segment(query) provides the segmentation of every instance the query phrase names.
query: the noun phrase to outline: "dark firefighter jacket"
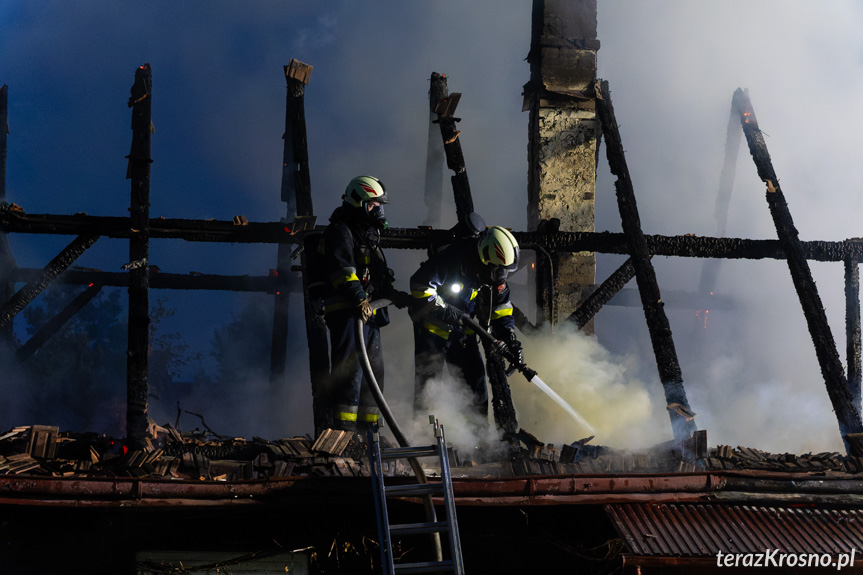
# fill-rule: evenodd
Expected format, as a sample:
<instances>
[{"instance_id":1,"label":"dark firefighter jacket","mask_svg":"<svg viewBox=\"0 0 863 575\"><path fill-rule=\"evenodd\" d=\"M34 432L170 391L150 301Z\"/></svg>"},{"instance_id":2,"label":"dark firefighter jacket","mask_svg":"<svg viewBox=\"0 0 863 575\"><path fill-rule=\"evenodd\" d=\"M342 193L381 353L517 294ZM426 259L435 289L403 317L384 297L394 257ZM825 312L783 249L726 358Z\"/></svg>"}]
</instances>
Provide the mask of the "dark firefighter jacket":
<instances>
[{"instance_id":1,"label":"dark firefighter jacket","mask_svg":"<svg viewBox=\"0 0 863 575\"><path fill-rule=\"evenodd\" d=\"M410 280L411 294L416 301L423 300L434 306L433 311L422 316L420 323L423 328L447 340L454 329L452 325L463 312L473 316L477 314L477 296L484 283L477 274L479 263L478 256L473 257L476 250L475 239L469 238L462 240L458 240L422 264ZM491 287L490 311L480 315L489 317L492 329L497 337L514 328L513 306L510 300L510 291L505 281L498 285Z\"/></svg>"},{"instance_id":2,"label":"dark firefighter jacket","mask_svg":"<svg viewBox=\"0 0 863 575\"><path fill-rule=\"evenodd\" d=\"M365 218L360 208L341 206L334 211L330 218L330 225L324 230L324 261L328 276L324 291L324 312L329 313L341 310L356 308L366 297L381 297L392 291L392 273L380 248L380 231Z\"/></svg>"}]
</instances>

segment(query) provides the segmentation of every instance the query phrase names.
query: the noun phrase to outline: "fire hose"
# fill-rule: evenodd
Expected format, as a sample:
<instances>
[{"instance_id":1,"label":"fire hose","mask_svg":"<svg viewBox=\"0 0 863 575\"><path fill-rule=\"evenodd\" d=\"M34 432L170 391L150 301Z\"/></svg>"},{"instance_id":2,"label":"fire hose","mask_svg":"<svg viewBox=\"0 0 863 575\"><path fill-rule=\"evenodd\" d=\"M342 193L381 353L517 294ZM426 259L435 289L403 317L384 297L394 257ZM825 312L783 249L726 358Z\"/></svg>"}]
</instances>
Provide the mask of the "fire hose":
<instances>
[{"instance_id":1,"label":"fire hose","mask_svg":"<svg viewBox=\"0 0 863 575\"><path fill-rule=\"evenodd\" d=\"M510 369L515 369L522 373L529 383L533 384L547 395L574 419L586 428L591 434L596 434L595 429L562 398L541 379L536 371L528 367L522 359L521 361L513 354L498 340L475 320L467 314L462 314L460 322L475 331L483 341L490 344L490 348L504 357L510 364Z\"/></svg>"},{"instance_id":2,"label":"fire hose","mask_svg":"<svg viewBox=\"0 0 863 575\"><path fill-rule=\"evenodd\" d=\"M357 318L355 325L355 333L360 362L368 387L385 420L398 444L402 447L409 447L410 445L406 437L398 425L393 414L386 401L375 377L368 355L363 332L363 318ZM436 513L431 495L426 493L422 498L427 522L432 523L437 522ZM428 480L418 460L414 457L409 457L408 461L417 479L419 484L427 484ZM443 555L439 533L430 533L435 554L438 561L442 561ZM376 310L391 304L391 300L382 298L371 303L372 309Z\"/></svg>"},{"instance_id":3,"label":"fire hose","mask_svg":"<svg viewBox=\"0 0 863 575\"><path fill-rule=\"evenodd\" d=\"M460 323L470 328L497 353L501 354L510 363L510 367L520 371L528 381L536 386L560 406L574 419L595 434L593 427L582 417L562 398L540 379L537 372L529 367L512 353L485 328L467 314L463 313L459 319ZM369 359L363 333L363 318L357 318L355 326L360 363L369 389L398 444L402 447L410 447L409 442L398 425L386 401L374 375ZM423 502L428 522L436 522L436 516L431 495L423 495ZM407 458L420 484L429 483L421 466L416 458ZM442 550L438 533L432 533L433 545L439 561L442 557ZM372 309L376 310L393 303L392 299L382 298L371 302ZM404 298L408 294L399 294Z\"/></svg>"}]
</instances>

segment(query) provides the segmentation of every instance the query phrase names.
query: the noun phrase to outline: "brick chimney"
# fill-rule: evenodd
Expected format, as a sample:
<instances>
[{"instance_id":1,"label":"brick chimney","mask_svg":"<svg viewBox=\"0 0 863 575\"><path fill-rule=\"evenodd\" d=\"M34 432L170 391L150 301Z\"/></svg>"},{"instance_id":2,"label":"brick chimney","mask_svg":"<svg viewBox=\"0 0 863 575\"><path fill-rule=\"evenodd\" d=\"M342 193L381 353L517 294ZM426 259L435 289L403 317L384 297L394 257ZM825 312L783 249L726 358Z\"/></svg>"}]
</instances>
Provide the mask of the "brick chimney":
<instances>
[{"instance_id":1,"label":"brick chimney","mask_svg":"<svg viewBox=\"0 0 863 575\"><path fill-rule=\"evenodd\" d=\"M596 78L596 58L599 45L597 38L597 0L533 0L531 48L528 57L531 73L530 82L524 86L524 110L530 111L528 155L529 166L527 223L529 230L568 231L594 231L594 204L599 125L595 113L594 85ZM595 255L591 252L545 254L537 252L535 278L538 324L548 321L557 323L566 319L590 293L595 283ZM584 330L592 331L592 321Z\"/></svg>"}]
</instances>

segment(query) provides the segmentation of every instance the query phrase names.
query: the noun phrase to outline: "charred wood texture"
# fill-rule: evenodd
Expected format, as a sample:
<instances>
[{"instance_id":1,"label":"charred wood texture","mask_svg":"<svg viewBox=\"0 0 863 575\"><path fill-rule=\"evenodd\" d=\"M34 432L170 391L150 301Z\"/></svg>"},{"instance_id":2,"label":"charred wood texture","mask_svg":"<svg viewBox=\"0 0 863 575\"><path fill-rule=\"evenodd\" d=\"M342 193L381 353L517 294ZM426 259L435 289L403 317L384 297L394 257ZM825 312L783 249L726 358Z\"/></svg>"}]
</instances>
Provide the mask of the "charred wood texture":
<instances>
[{"instance_id":1,"label":"charred wood texture","mask_svg":"<svg viewBox=\"0 0 863 575\"><path fill-rule=\"evenodd\" d=\"M7 153L7 136L9 132L8 123L8 86L4 84L0 89L0 202L6 202L6 175Z\"/></svg>"},{"instance_id":2,"label":"charred wood texture","mask_svg":"<svg viewBox=\"0 0 863 575\"><path fill-rule=\"evenodd\" d=\"M286 217L281 221L290 228L296 215L312 215L313 211L311 199L307 140L304 107L304 91L310 77L311 67L296 60L292 60L284 69L287 87L286 94L285 128L283 135L283 166L281 188L281 200L286 203ZM291 269L291 249L289 245L279 244L276 267L277 289L275 295L270 361L270 381L275 382L281 378L285 372L288 334L291 284L294 279Z\"/></svg>"},{"instance_id":3,"label":"charred wood texture","mask_svg":"<svg viewBox=\"0 0 863 575\"><path fill-rule=\"evenodd\" d=\"M736 103L732 100L727 128L726 142L722 170L720 176L715 208L716 236L721 237L725 236L728 212L733 186L742 135L736 108ZM721 261L704 261L698 290L702 293L709 293L715 286Z\"/></svg>"},{"instance_id":4,"label":"charred wood texture","mask_svg":"<svg viewBox=\"0 0 863 575\"><path fill-rule=\"evenodd\" d=\"M213 274L181 274L158 272L151 265L149 289L203 290L220 291L257 292L275 294L278 287L275 276L233 276ZM54 281L58 283L77 285L99 284L104 287L129 287L129 274L82 269L72 269L65 272ZM11 275L12 281L25 283L34 280L42 270L31 268L17 268ZM301 286L292 286L298 293Z\"/></svg>"},{"instance_id":5,"label":"charred wood texture","mask_svg":"<svg viewBox=\"0 0 863 575\"><path fill-rule=\"evenodd\" d=\"M309 82L312 67L293 59L285 69L287 88L283 163L282 198L287 204L287 219L297 216L313 216L304 99L305 87ZM325 393L329 376L329 359L327 330L322 318L315 313L312 302L308 294L308 274L303 274L302 279L305 323L309 358L314 423L316 434L331 426L331 410L327 408ZM275 380L284 373L286 367L287 333L289 292L293 291L289 245L282 242L279 247L277 272L280 285L276 298L271 356L271 378ZM300 268L306 270L306 254L304 249L300 254ZM299 234L296 240L303 241L306 234Z\"/></svg>"},{"instance_id":6,"label":"charred wood texture","mask_svg":"<svg viewBox=\"0 0 863 575\"><path fill-rule=\"evenodd\" d=\"M480 337L486 360L486 372L491 390L491 396L490 401L496 427L503 434L515 434L519 428L517 421L515 408L513 404L504 361L493 349L494 338L488 337ZM488 327L491 310L491 301L492 295L489 287L480 291L477 306L479 310L477 326ZM480 336L485 335L479 332Z\"/></svg>"},{"instance_id":7,"label":"charred wood texture","mask_svg":"<svg viewBox=\"0 0 863 575\"><path fill-rule=\"evenodd\" d=\"M568 319L576 324L579 329L583 328L599 311L608 302L635 276L635 269L630 258L621 266L616 270L593 292L575 312L570 315Z\"/></svg>"},{"instance_id":8,"label":"charred wood texture","mask_svg":"<svg viewBox=\"0 0 863 575\"><path fill-rule=\"evenodd\" d=\"M10 279L10 275L16 268L16 262L9 246L5 231L0 233L0 304L7 302L13 295L15 291L15 283ZM0 89L0 205L6 201L6 171L7 149L8 119L8 87L4 84ZM13 341L13 322L9 321L0 331L0 339L9 342Z\"/></svg>"},{"instance_id":9,"label":"charred wood texture","mask_svg":"<svg viewBox=\"0 0 863 575\"><path fill-rule=\"evenodd\" d=\"M302 242L301 234L292 235L289 226L281 222L251 222L241 225L228 221L155 218L149 221L150 238L221 243L274 243L297 244ZM644 235L650 255L703 258L744 259L786 259L780 241L686 235ZM0 206L0 230L9 233L37 233L53 235L73 235L94 234L107 237L128 239L133 235L128 218L79 215L30 214ZM514 235L523 249L543 248L550 252L559 251L566 252L589 251L600 253L628 255L629 250L625 234L609 232L566 232L542 233L513 231ZM422 249L452 241L452 230L418 228L390 228L382 232L383 248ZM863 240L853 239L842 241L802 241L801 245L806 258L814 261L839 262L848 259L859 262L863 261ZM315 226L317 231L323 230L323 226Z\"/></svg>"},{"instance_id":10,"label":"charred wood texture","mask_svg":"<svg viewBox=\"0 0 863 575\"><path fill-rule=\"evenodd\" d=\"M86 236L80 236L74 240L52 260L41 272L38 276L24 286L0 307L0 328L11 322L12 318L34 299L59 276L82 254L97 240L99 236L90 235Z\"/></svg>"},{"instance_id":11,"label":"charred wood texture","mask_svg":"<svg viewBox=\"0 0 863 575\"><path fill-rule=\"evenodd\" d=\"M767 185L766 197L779 239L786 256L794 285L800 300L831 402L837 417L842 438L849 433L860 433L863 429L859 410L854 403L831 330L796 229L771 161L763 135L759 128L750 100L742 90L738 89L734 96L743 130L759 176Z\"/></svg>"},{"instance_id":12,"label":"charred wood texture","mask_svg":"<svg viewBox=\"0 0 863 575\"><path fill-rule=\"evenodd\" d=\"M459 222L466 222L469 214L474 211L474 207L463 154L459 138L460 132L455 125L461 120L453 116L456 107L460 98L461 93L455 93L438 100L435 110L443 141L447 165L454 173L451 178L454 194L457 218ZM431 79L431 93L446 93L446 79L433 71Z\"/></svg>"},{"instance_id":13,"label":"charred wood texture","mask_svg":"<svg viewBox=\"0 0 863 575\"><path fill-rule=\"evenodd\" d=\"M446 77L433 72L430 81L429 101L430 107L430 118L427 145L427 159L424 186L424 199L428 212L426 224L430 226L442 226L442 200L444 153L440 138L437 134L439 128L434 125L437 117L436 110L439 102L447 98L448 94Z\"/></svg>"},{"instance_id":14,"label":"charred wood texture","mask_svg":"<svg viewBox=\"0 0 863 575\"><path fill-rule=\"evenodd\" d=\"M651 263L648 244L642 232L632 183L626 162L607 82L602 80L599 87L600 95L597 100L597 108L606 142L606 152L612 174L616 177L615 186L624 235L630 250L631 257L661 381L668 405L679 404L688 410L689 406L684 389L682 374L676 352L668 319L665 312L655 273ZM696 431L695 424L675 411L669 410L674 437L677 442L683 442Z\"/></svg>"},{"instance_id":15,"label":"charred wood texture","mask_svg":"<svg viewBox=\"0 0 863 575\"><path fill-rule=\"evenodd\" d=\"M846 347L848 370L848 385L854 405L859 411L861 407L861 370L861 355L863 355L863 342L861 342L861 320L859 267L857 262L846 260L845 265L846 324Z\"/></svg>"},{"instance_id":16,"label":"charred wood texture","mask_svg":"<svg viewBox=\"0 0 863 575\"><path fill-rule=\"evenodd\" d=\"M287 203L288 216L292 219L294 215L307 216L314 215L311 194L307 136L304 106L304 97L305 87L309 82L312 67L296 60L291 60L290 64L284 67L287 86L285 130L284 135L282 192L282 201Z\"/></svg>"},{"instance_id":17,"label":"charred wood texture","mask_svg":"<svg viewBox=\"0 0 863 575\"><path fill-rule=\"evenodd\" d=\"M137 68L129 102L132 112L132 141L126 177L131 180L130 223L132 233L129 244L130 263L135 264L129 271L129 309L127 363L127 443L131 449L144 449L147 443L148 427L148 361L149 339L149 223L150 189L152 77L150 65L146 64Z\"/></svg>"},{"instance_id":18,"label":"charred wood texture","mask_svg":"<svg viewBox=\"0 0 863 575\"><path fill-rule=\"evenodd\" d=\"M102 286L97 284L91 284L58 313L47 322L23 345L18 349L17 353L18 359L23 361L29 358L35 352L56 333L60 330L60 328L100 292Z\"/></svg>"},{"instance_id":19,"label":"charred wood texture","mask_svg":"<svg viewBox=\"0 0 863 575\"><path fill-rule=\"evenodd\" d=\"M512 434L516 433L519 428L513 403L503 360L497 354L492 351L490 343L483 342L486 360L486 369L492 393L490 402L496 427L502 432Z\"/></svg>"}]
</instances>

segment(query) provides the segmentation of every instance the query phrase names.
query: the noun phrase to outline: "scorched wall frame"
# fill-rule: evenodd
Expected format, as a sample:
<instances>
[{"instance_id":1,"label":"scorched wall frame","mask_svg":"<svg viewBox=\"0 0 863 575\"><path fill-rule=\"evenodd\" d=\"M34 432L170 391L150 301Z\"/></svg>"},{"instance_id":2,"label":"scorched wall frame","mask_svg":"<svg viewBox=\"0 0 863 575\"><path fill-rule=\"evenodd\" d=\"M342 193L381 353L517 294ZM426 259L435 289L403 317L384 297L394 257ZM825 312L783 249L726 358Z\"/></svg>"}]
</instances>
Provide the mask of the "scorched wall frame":
<instances>
[{"instance_id":1,"label":"scorched wall frame","mask_svg":"<svg viewBox=\"0 0 863 575\"><path fill-rule=\"evenodd\" d=\"M274 243L287 246L300 244L306 232L292 234L283 222L242 222L149 218L145 208L149 201L140 187L149 180L149 148L144 156L133 147L130 157L130 176L134 164L147 171L146 182L140 174L133 184L133 207L138 206L136 223L129 217L102 217L83 215L26 214L21 208L5 203L5 196L0 196L0 246L5 247L5 233L26 233L70 235L80 236L54 260L67 261L70 250L75 251L100 236L130 240L131 270L129 274L113 274L99 271L71 270L62 273L71 261L37 270L17 267L9 250L0 251L0 286L26 281L47 284L54 280L66 283L129 286L135 283L141 295L135 307L140 307L148 289L216 289L273 293L286 285L280 280L270 277L206 275L194 276L154 273L146 257L136 258L150 238L174 238L189 241L249 243ZM840 423L843 432L859 429L859 391L853 391L859 384L859 319L858 286L854 269L863 258L863 240L834 241L799 241L798 260L841 261L846 264L849 338L849 381L845 382L840 363L832 366L841 374L831 394L853 396L848 410L843 407ZM648 255L733 259L787 259L787 242L783 240L759 240L714 237L643 235ZM611 254L629 254L631 249L624 233L568 232L556 230L550 233L513 232L524 249L544 250L550 253L586 251ZM384 231L382 243L386 248L419 249L447 242L451 235L450 230L394 228ZM128 440L134 442L141 435L138 424L146 413L146 400L142 401L142 390L146 390L146 353L129 372L128 393L133 413L132 428L127 428ZM7 87L0 88L0 192L5 193L6 105ZM14 295L6 289L2 306L6 333L18 308ZM138 317L130 331L144 332L146 325ZM139 95L131 103L133 107L151 98ZM145 339L130 345L130 353L147 343ZM607 289L614 292L623 280L619 278ZM149 133L150 120L137 122ZM308 231L320 232L324 227L317 226ZM625 268L624 278L633 273ZM149 72L149 66L137 69ZM136 242L139 250L131 249Z\"/></svg>"}]
</instances>

